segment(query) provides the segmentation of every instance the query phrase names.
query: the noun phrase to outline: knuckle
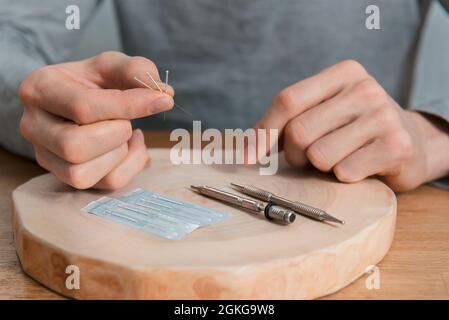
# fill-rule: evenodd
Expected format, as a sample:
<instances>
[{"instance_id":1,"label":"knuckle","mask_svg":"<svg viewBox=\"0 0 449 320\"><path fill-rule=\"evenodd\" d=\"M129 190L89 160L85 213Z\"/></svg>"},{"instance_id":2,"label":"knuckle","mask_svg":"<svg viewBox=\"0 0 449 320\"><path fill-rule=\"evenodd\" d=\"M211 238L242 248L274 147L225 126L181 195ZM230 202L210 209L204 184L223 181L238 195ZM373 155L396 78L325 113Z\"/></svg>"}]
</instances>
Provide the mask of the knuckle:
<instances>
[{"instance_id":1,"label":"knuckle","mask_svg":"<svg viewBox=\"0 0 449 320\"><path fill-rule=\"evenodd\" d=\"M361 180L361 179L357 177L352 173L341 165L339 164L338 164L333 168L334 174L339 181L347 183L353 183Z\"/></svg>"},{"instance_id":2,"label":"knuckle","mask_svg":"<svg viewBox=\"0 0 449 320\"><path fill-rule=\"evenodd\" d=\"M90 110L89 106L84 98L79 95L77 95L70 104L68 108L69 117L76 123L79 124L87 124L92 122L92 120L90 116Z\"/></svg>"},{"instance_id":3,"label":"knuckle","mask_svg":"<svg viewBox=\"0 0 449 320\"><path fill-rule=\"evenodd\" d=\"M298 120L300 119L296 119L296 120L288 124L285 128L285 135L286 143L289 144L293 144L293 145L298 147L302 150L305 150L308 146L310 144L307 137L307 131L304 125Z\"/></svg>"},{"instance_id":4,"label":"knuckle","mask_svg":"<svg viewBox=\"0 0 449 320\"><path fill-rule=\"evenodd\" d=\"M18 94L21 101L24 105L28 105L32 103L35 99L35 91L32 84L31 83L30 76L29 76L23 80L20 85L18 89Z\"/></svg>"},{"instance_id":5,"label":"knuckle","mask_svg":"<svg viewBox=\"0 0 449 320\"><path fill-rule=\"evenodd\" d=\"M41 90L43 87L50 86L54 86L54 84L60 81L59 77L59 73L57 67L54 65L50 65L43 67L32 72L33 73L29 76L29 80L33 83L35 79L36 86L40 88Z\"/></svg>"},{"instance_id":6,"label":"knuckle","mask_svg":"<svg viewBox=\"0 0 449 320\"><path fill-rule=\"evenodd\" d=\"M119 172L111 172L103 178L103 182L104 188L114 190L114 189L118 189L124 186L128 183L128 179L126 179L123 175L118 173Z\"/></svg>"},{"instance_id":7,"label":"knuckle","mask_svg":"<svg viewBox=\"0 0 449 320\"><path fill-rule=\"evenodd\" d=\"M126 137L126 141L127 141L132 138L131 137L133 134L133 128L131 124L131 121L127 120L113 120L115 121L115 125L111 127L111 130L116 130L121 134L118 136L122 137Z\"/></svg>"},{"instance_id":8,"label":"knuckle","mask_svg":"<svg viewBox=\"0 0 449 320\"><path fill-rule=\"evenodd\" d=\"M65 130L58 135L56 141L56 147L59 152L61 157L68 162L74 164L79 164L85 161L85 157L86 153L84 148L85 144L84 139L79 139L75 131L73 130Z\"/></svg>"},{"instance_id":9,"label":"knuckle","mask_svg":"<svg viewBox=\"0 0 449 320\"><path fill-rule=\"evenodd\" d=\"M73 187L77 189L87 189L91 187L95 184L95 182L91 181L90 176L86 171L83 166L76 164L70 164L72 165L68 165L65 171L66 178L66 182Z\"/></svg>"},{"instance_id":10,"label":"knuckle","mask_svg":"<svg viewBox=\"0 0 449 320\"><path fill-rule=\"evenodd\" d=\"M293 115L296 108L294 100L294 97L291 89L287 88L287 89L282 90L275 99L275 103L277 106L279 111L284 114L289 115Z\"/></svg>"},{"instance_id":11,"label":"knuckle","mask_svg":"<svg viewBox=\"0 0 449 320\"><path fill-rule=\"evenodd\" d=\"M122 125L125 137L126 135L128 140L132 137L133 131L132 125L130 121L123 121L123 125Z\"/></svg>"},{"instance_id":12,"label":"knuckle","mask_svg":"<svg viewBox=\"0 0 449 320\"><path fill-rule=\"evenodd\" d=\"M35 147L34 150L36 162L38 163L38 165L45 169L47 169L46 166L44 159L44 158L41 153L41 151L39 147Z\"/></svg>"},{"instance_id":13,"label":"knuckle","mask_svg":"<svg viewBox=\"0 0 449 320\"><path fill-rule=\"evenodd\" d=\"M140 56L133 56L135 57L131 57L129 62L130 64L130 69L134 71L139 70L149 70L147 69L154 70L152 71L157 70L156 64L152 61L144 57Z\"/></svg>"},{"instance_id":14,"label":"knuckle","mask_svg":"<svg viewBox=\"0 0 449 320\"><path fill-rule=\"evenodd\" d=\"M101 53L95 57L95 62L97 62L101 64L104 63L109 63L110 61L125 57L126 55L120 52L116 51L106 51Z\"/></svg>"},{"instance_id":15,"label":"knuckle","mask_svg":"<svg viewBox=\"0 0 449 320\"><path fill-rule=\"evenodd\" d=\"M32 125L30 117L28 113L28 112L25 111L22 116L20 120L19 127L19 129L23 137L27 139L29 142L32 135Z\"/></svg>"},{"instance_id":16,"label":"knuckle","mask_svg":"<svg viewBox=\"0 0 449 320\"><path fill-rule=\"evenodd\" d=\"M388 136L387 141L387 147L391 152L394 158L399 161L403 160L408 159L413 156L413 146L412 139L408 133L402 130L397 130L399 131L394 132Z\"/></svg>"},{"instance_id":17,"label":"knuckle","mask_svg":"<svg viewBox=\"0 0 449 320\"><path fill-rule=\"evenodd\" d=\"M379 105L379 102L382 102L386 96L385 92L381 85L374 79L370 78L362 81L357 84L354 89L356 94L362 101L370 103L375 105Z\"/></svg>"},{"instance_id":18,"label":"knuckle","mask_svg":"<svg viewBox=\"0 0 449 320\"><path fill-rule=\"evenodd\" d=\"M307 149L306 153L307 157L312 164L318 169L322 171L328 171L332 168L332 164L328 160L324 153L321 149L318 144L313 144Z\"/></svg>"},{"instance_id":19,"label":"knuckle","mask_svg":"<svg viewBox=\"0 0 449 320\"><path fill-rule=\"evenodd\" d=\"M373 118L376 122L376 124L382 128L392 128L396 129L398 125L399 119L397 112L391 108L388 107L384 105L383 106L378 108L378 110L374 113Z\"/></svg>"},{"instance_id":20,"label":"knuckle","mask_svg":"<svg viewBox=\"0 0 449 320\"><path fill-rule=\"evenodd\" d=\"M338 66L342 68L345 72L348 72L357 74L362 75L367 74L367 72L363 65L357 61L353 59L346 59L348 60L344 60L338 63Z\"/></svg>"}]
</instances>

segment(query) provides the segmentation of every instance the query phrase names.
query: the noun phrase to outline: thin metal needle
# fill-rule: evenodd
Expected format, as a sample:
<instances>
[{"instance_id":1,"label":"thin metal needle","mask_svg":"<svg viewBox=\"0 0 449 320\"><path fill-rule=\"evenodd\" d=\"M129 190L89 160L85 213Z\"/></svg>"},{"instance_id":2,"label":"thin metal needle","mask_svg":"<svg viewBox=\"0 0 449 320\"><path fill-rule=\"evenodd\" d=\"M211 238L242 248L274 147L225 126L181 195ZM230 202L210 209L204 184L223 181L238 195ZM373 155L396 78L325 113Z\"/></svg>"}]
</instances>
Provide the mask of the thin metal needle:
<instances>
[{"instance_id":1,"label":"thin metal needle","mask_svg":"<svg viewBox=\"0 0 449 320\"><path fill-rule=\"evenodd\" d=\"M173 104L176 106L185 113L191 116L192 118L193 116L193 114L188 111L183 107L176 103Z\"/></svg>"},{"instance_id":2,"label":"thin metal needle","mask_svg":"<svg viewBox=\"0 0 449 320\"><path fill-rule=\"evenodd\" d=\"M140 79L135 76L134 79L146 87L152 90L153 90L155 89L151 87L144 82L140 80Z\"/></svg>"},{"instance_id":3,"label":"thin metal needle","mask_svg":"<svg viewBox=\"0 0 449 320\"><path fill-rule=\"evenodd\" d=\"M169 70L166 70L165 73L165 92L167 92L168 86Z\"/></svg>"},{"instance_id":4,"label":"thin metal needle","mask_svg":"<svg viewBox=\"0 0 449 320\"><path fill-rule=\"evenodd\" d=\"M146 72L147 75L153 83L154 83L161 93L163 93L162 89L160 87L156 81L154 79L149 72Z\"/></svg>"},{"instance_id":5,"label":"thin metal needle","mask_svg":"<svg viewBox=\"0 0 449 320\"><path fill-rule=\"evenodd\" d=\"M193 117L193 114L180 105L176 103L173 104L180 109L180 110L189 115L192 117ZM134 79L146 87L153 90L155 89L153 88L135 76ZM158 88L161 93L163 93L162 89L159 86L148 72L147 73L147 74L149 77L155 84Z\"/></svg>"},{"instance_id":6,"label":"thin metal needle","mask_svg":"<svg viewBox=\"0 0 449 320\"><path fill-rule=\"evenodd\" d=\"M166 70L165 73L165 85L164 92L167 93L168 86L169 70ZM166 111L165 113L164 111L163 116L164 122L166 118Z\"/></svg>"}]
</instances>

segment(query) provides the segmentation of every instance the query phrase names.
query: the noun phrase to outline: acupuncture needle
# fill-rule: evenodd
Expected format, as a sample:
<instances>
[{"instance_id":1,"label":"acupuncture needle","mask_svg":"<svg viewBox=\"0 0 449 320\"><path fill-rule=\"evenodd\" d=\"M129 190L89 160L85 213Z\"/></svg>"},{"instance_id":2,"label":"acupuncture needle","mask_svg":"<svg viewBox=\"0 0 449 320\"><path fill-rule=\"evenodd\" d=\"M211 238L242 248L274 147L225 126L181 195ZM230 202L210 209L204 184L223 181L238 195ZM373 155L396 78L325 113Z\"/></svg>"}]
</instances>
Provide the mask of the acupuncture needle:
<instances>
[{"instance_id":1,"label":"acupuncture needle","mask_svg":"<svg viewBox=\"0 0 449 320\"><path fill-rule=\"evenodd\" d=\"M169 74L169 70L166 70L165 73L165 87L164 89L166 90L164 90L166 94L168 87L168 82Z\"/></svg>"},{"instance_id":2,"label":"acupuncture needle","mask_svg":"<svg viewBox=\"0 0 449 320\"><path fill-rule=\"evenodd\" d=\"M152 207L153 206L142 204L143 203L133 202L133 204L138 206L151 209L159 211L161 211L161 209ZM164 206L162 206L166 208L171 209L170 207Z\"/></svg>"},{"instance_id":3,"label":"acupuncture needle","mask_svg":"<svg viewBox=\"0 0 449 320\"><path fill-rule=\"evenodd\" d=\"M104 211L110 215L132 222L135 224L139 224L139 220L130 217L126 215L120 214L113 211L107 210ZM164 228L159 225L155 224L156 223L145 222L142 227L145 228L155 229L158 230L163 233L167 233L167 232ZM178 232L172 230L168 233L173 236L177 236ZM175 227L171 227L169 228L173 228Z\"/></svg>"},{"instance_id":4,"label":"acupuncture needle","mask_svg":"<svg viewBox=\"0 0 449 320\"><path fill-rule=\"evenodd\" d=\"M197 224L201 224L201 221L197 221L199 220L194 218L195 215L186 214L181 211L182 212L171 212L170 215L176 217L181 217L181 218L190 220L190 222ZM134 202L133 204L140 207L154 210L161 211L161 209L153 208L155 207L150 206L140 203ZM208 217L203 218L205 219L209 222L213 220L212 219ZM172 208L165 206L161 205L164 207L169 208L167 209L172 209Z\"/></svg>"},{"instance_id":5,"label":"acupuncture needle","mask_svg":"<svg viewBox=\"0 0 449 320\"><path fill-rule=\"evenodd\" d=\"M146 72L147 75L150 79L156 86L161 93L163 93L162 89L160 87L156 81L154 79L149 72Z\"/></svg>"},{"instance_id":6,"label":"acupuncture needle","mask_svg":"<svg viewBox=\"0 0 449 320\"><path fill-rule=\"evenodd\" d=\"M143 201L147 203L150 203L158 206L170 209L174 209L173 208L172 206L165 205L158 203L155 202L150 200L145 199L141 199L139 200Z\"/></svg>"},{"instance_id":7,"label":"acupuncture needle","mask_svg":"<svg viewBox=\"0 0 449 320\"><path fill-rule=\"evenodd\" d=\"M185 211L184 213L182 209L180 210L177 211L179 212L171 212L170 214L173 216L182 217L187 218L191 220L195 218L194 216L195 216L200 219L202 218L208 220L206 221L211 222L212 220L212 218L208 217L201 217L201 215L193 212L190 212L186 213ZM135 203L135 204L145 208L151 208L153 207L149 206L143 204ZM162 205L161 206L171 209L173 209L173 208ZM199 220L194 220L197 221Z\"/></svg>"},{"instance_id":8,"label":"acupuncture needle","mask_svg":"<svg viewBox=\"0 0 449 320\"><path fill-rule=\"evenodd\" d=\"M199 213L195 212L192 212L190 210L195 210L199 208L194 207L190 207L185 205L183 206L182 205L182 204L175 201L171 201L178 205L183 207L179 208L182 212L183 211L182 209L186 209L191 212L187 214L178 213L175 215L185 217L194 216L205 219L210 222L212 221L212 218L208 217L203 217L203 215ZM142 201L146 203L150 203L157 206L169 209L176 209L175 207L162 204L146 199L139 199ZM135 204L144 207L152 208L148 206L136 202ZM162 199L161 197L161 200L163 200L167 201L167 199ZM210 214L210 211L206 213Z\"/></svg>"},{"instance_id":9,"label":"acupuncture needle","mask_svg":"<svg viewBox=\"0 0 449 320\"><path fill-rule=\"evenodd\" d=\"M164 92L167 93L168 85L168 80L169 70L166 70L165 73L165 83ZM166 118L166 112L164 112L163 115L163 119L165 122Z\"/></svg>"},{"instance_id":10,"label":"acupuncture needle","mask_svg":"<svg viewBox=\"0 0 449 320\"><path fill-rule=\"evenodd\" d=\"M178 205L182 205L183 204L179 202L174 200L169 199L164 197L158 196L152 196L156 198L156 199L160 199L160 200L168 202L174 204Z\"/></svg>"},{"instance_id":11,"label":"acupuncture needle","mask_svg":"<svg viewBox=\"0 0 449 320\"><path fill-rule=\"evenodd\" d=\"M109 214L126 220L136 223L138 223L138 220L132 218L128 216L117 213L109 210L105 210L105 212Z\"/></svg>"},{"instance_id":12,"label":"acupuncture needle","mask_svg":"<svg viewBox=\"0 0 449 320\"><path fill-rule=\"evenodd\" d=\"M152 206L147 206L140 204L136 202L131 203L137 206L143 207L154 210L160 212L161 210L162 209L151 207ZM126 207L119 205L120 208L126 208ZM143 211L142 214L144 214ZM146 213L145 214L146 216Z\"/></svg>"},{"instance_id":13,"label":"acupuncture needle","mask_svg":"<svg viewBox=\"0 0 449 320\"><path fill-rule=\"evenodd\" d=\"M133 212L147 216L150 214L153 216L160 216L160 213L156 212L148 212L148 213L135 208L130 208L132 207L122 205L118 205L119 208Z\"/></svg>"},{"instance_id":14,"label":"acupuncture needle","mask_svg":"<svg viewBox=\"0 0 449 320\"><path fill-rule=\"evenodd\" d=\"M146 73L150 79L157 87L162 94L163 92L162 90L156 81L154 79L149 72L146 72ZM175 102L174 105L176 106L183 111L191 116L193 116L193 115L181 106ZM168 79L166 77L166 87L165 87L167 90L168 81L167 83Z\"/></svg>"},{"instance_id":15,"label":"acupuncture needle","mask_svg":"<svg viewBox=\"0 0 449 320\"><path fill-rule=\"evenodd\" d=\"M194 207L190 206L187 205L174 200L169 199L164 197L153 195L152 197L163 201L168 202L186 209L194 209L192 210L200 209L204 211L208 211L201 208ZM153 203L157 205L163 206L163 205L152 202L150 200L142 199L143 201ZM190 213L196 215L201 215L201 214L193 212ZM167 207L172 209L174 208L172 207ZM210 213L209 211L208 213ZM220 214L219 216L221 216Z\"/></svg>"},{"instance_id":16,"label":"acupuncture needle","mask_svg":"<svg viewBox=\"0 0 449 320\"><path fill-rule=\"evenodd\" d=\"M146 73L150 79L158 88L161 93L162 93L162 91L160 87L154 79L149 72L146 72ZM188 114L193 117L193 114L192 114L184 108L175 102L174 105L176 106L184 112ZM165 87L165 93L167 92L168 84L168 79L169 71L167 70L166 69Z\"/></svg>"},{"instance_id":17,"label":"acupuncture needle","mask_svg":"<svg viewBox=\"0 0 449 320\"><path fill-rule=\"evenodd\" d=\"M156 213L152 212L154 213L149 213L150 214L154 216L157 216L168 223L172 225L178 225L180 224L176 221L174 221L167 216L164 215L160 213ZM118 206L121 208L125 210L129 210L130 211L148 216L148 213L147 213L137 209L123 206Z\"/></svg>"},{"instance_id":18,"label":"acupuncture needle","mask_svg":"<svg viewBox=\"0 0 449 320\"><path fill-rule=\"evenodd\" d=\"M198 225L202 225L203 223L199 220L194 218L196 217L192 216L191 216L187 214L183 214L182 212L176 212L178 213L171 212L170 215L179 219L189 220L188 223L192 223ZM137 204L137 203L135 204L145 208L152 208L149 206L147 206L143 204ZM206 217L207 221L210 222L212 221L211 218Z\"/></svg>"},{"instance_id":19,"label":"acupuncture needle","mask_svg":"<svg viewBox=\"0 0 449 320\"><path fill-rule=\"evenodd\" d=\"M180 110L189 115L192 117L193 117L193 114L180 105L175 102L174 101L174 106L178 107ZM134 79L146 87L153 90L155 89L153 88L135 76ZM160 87L157 83L151 76L148 72L147 73L150 77L150 78L156 85L161 93L163 93L163 92Z\"/></svg>"}]
</instances>

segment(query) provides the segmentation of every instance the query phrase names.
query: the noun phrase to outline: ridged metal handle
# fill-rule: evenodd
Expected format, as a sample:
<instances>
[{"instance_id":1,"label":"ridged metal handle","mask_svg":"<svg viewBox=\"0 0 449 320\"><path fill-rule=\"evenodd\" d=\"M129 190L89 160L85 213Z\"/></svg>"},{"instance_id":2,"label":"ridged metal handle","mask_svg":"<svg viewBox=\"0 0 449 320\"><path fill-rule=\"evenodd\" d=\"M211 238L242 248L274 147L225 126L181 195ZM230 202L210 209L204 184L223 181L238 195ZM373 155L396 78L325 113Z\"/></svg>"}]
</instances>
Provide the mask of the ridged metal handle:
<instances>
[{"instance_id":1,"label":"ridged metal handle","mask_svg":"<svg viewBox=\"0 0 449 320\"><path fill-rule=\"evenodd\" d=\"M282 197L276 195L268 191L249 185L242 185L231 183L232 186L238 190L243 193L268 202L272 202L279 206L285 207L298 213L316 220L322 221L326 220L339 223L344 224L344 221L338 219L326 213L325 211L297 201L291 201Z\"/></svg>"},{"instance_id":2,"label":"ridged metal handle","mask_svg":"<svg viewBox=\"0 0 449 320\"><path fill-rule=\"evenodd\" d=\"M326 212L320 209L298 202L292 202L289 207L293 210L305 215L309 217L320 221L324 219L324 218L327 214Z\"/></svg>"},{"instance_id":3,"label":"ridged metal handle","mask_svg":"<svg viewBox=\"0 0 449 320\"><path fill-rule=\"evenodd\" d=\"M253 186L247 185L243 186L232 183L231 184L231 185L240 189L240 191L246 194L254 197L261 200L265 201L270 202L271 198L273 195L272 193L255 187Z\"/></svg>"},{"instance_id":4,"label":"ridged metal handle","mask_svg":"<svg viewBox=\"0 0 449 320\"><path fill-rule=\"evenodd\" d=\"M292 211L278 206L271 206L268 211L268 216L272 219L279 221L280 221L285 224L289 224L294 222L296 218L296 214Z\"/></svg>"}]
</instances>

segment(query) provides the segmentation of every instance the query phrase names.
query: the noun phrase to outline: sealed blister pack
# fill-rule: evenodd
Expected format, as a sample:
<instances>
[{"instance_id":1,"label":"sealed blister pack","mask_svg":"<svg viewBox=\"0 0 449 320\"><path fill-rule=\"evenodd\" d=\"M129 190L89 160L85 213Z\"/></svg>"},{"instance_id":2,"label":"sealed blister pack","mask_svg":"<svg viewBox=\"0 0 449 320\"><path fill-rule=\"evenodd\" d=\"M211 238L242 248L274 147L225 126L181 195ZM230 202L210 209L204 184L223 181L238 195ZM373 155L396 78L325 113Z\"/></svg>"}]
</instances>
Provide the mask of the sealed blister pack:
<instances>
[{"instance_id":1,"label":"sealed blister pack","mask_svg":"<svg viewBox=\"0 0 449 320\"><path fill-rule=\"evenodd\" d=\"M82 210L113 221L146 231L153 234L167 239L178 240L199 227L209 225L220 222L228 218L229 214L193 204L188 202L175 199L140 189L138 189L122 196L115 198L107 197L103 197L88 204Z\"/></svg>"},{"instance_id":2,"label":"sealed blister pack","mask_svg":"<svg viewBox=\"0 0 449 320\"><path fill-rule=\"evenodd\" d=\"M196 224L200 226L204 226L214 224L227 219L229 214L194 204L189 202L176 199L141 189L137 189L118 198L122 201L134 204L137 206L151 210L159 210L166 214L186 222Z\"/></svg>"}]
</instances>

